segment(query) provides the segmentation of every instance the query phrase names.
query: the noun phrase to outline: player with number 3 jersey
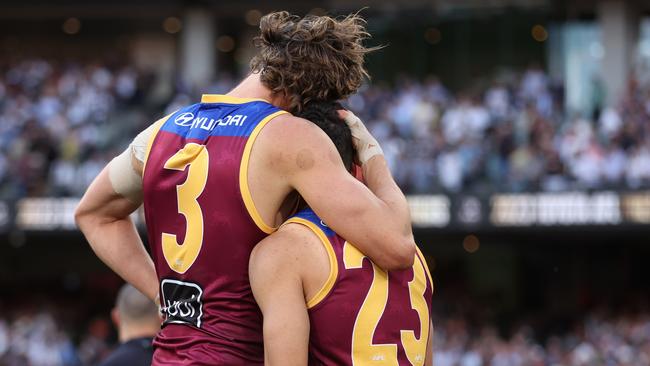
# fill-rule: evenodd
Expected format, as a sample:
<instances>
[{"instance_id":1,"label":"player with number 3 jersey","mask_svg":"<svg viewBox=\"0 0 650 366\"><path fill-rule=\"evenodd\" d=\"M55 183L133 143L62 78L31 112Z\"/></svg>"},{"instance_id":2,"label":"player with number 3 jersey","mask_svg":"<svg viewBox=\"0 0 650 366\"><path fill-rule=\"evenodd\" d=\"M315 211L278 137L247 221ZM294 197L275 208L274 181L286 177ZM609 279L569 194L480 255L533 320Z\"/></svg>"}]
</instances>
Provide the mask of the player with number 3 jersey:
<instances>
[{"instance_id":1,"label":"player with number 3 jersey","mask_svg":"<svg viewBox=\"0 0 650 366\"><path fill-rule=\"evenodd\" d=\"M218 350L216 358L202 360L225 364L240 360L252 363L260 362L256 355L262 354L259 326L262 318L251 294L247 278L248 259L254 244L267 235L248 214L247 205L251 205L247 184L248 160L254 139L262 128L274 118L286 113L264 101L243 99L220 95L204 95L201 103L182 108L166 119L152 137L145 163L143 178L145 215L151 251L160 283L160 300L165 320L161 331L153 342L156 347L155 361L173 358L166 354L181 352L180 358L195 359L199 357L196 349L182 346L184 342L198 342Z\"/></svg>"}]
</instances>

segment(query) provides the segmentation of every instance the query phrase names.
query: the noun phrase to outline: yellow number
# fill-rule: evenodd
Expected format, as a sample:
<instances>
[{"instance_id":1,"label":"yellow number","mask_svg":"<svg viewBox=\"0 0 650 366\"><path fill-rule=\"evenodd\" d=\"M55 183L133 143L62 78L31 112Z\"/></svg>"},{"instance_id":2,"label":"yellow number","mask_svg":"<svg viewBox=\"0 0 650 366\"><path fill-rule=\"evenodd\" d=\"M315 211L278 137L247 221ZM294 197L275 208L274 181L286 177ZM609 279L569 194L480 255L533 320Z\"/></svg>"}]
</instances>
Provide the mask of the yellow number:
<instances>
[{"instance_id":1,"label":"yellow number","mask_svg":"<svg viewBox=\"0 0 650 366\"><path fill-rule=\"evenodd\" d=\"M418 314L420 322L420 335L416 339L414 330L401 330L401 341L408 359L413 366L421 366L425 363L426 349L428 340L429 332L430 317L427 304L424 296L426 289L426 280L424 267L420 259L416 256L413 267L414 275L413 280L409 282L409 290L411 306Z\"/></svg>"},{"instance_id":2,"label":"yellow number","mask_svg":"<svg viewBox=\"0 0 650 366\"><path fill-rule=\"evenodd\" d=\"M209 156L205 146L194 143L188 143L165 163L165 169L184 171L189 165L187 177L184 183L177 185L177 192L178 212L184 216L186 221L186 231L183 243L178 243L176 234L162 232L162 248L163 254L170 268L178 273L184 273L192 266L199 254L203 241L204 220L201 208L197 200L202 193L206 184L209 165Z\"/></svg>"},{"instance_id":3,"label":"yellow number","mask_svg":"<svg viewBox=\"0 0 650 366\"><path fill-rule=\"evenodd\" d=\"M398 365L397 344L373 344L372 342L376 328L384 312L388 298L389 283L388 274L371 262L373 267L373 280L370 288L356 318L352 338L352 360L354 366L373 365ZM411 306L418 314L420 322L420 335L417 339L413 330L401 330L401 341L408 359L412 365L422 366L424 364L429 333L429 326L430 322L428 308L424 295L426 288L426 277L423 265L417 257L413 266L414 278L409 283L409 290ZM346 269L357 269L362 268L364 255L352 245L346 242L344 246L344 265Z\"/></svg>"},{"instance_id":4,"label":"yellow number","mask_svg":"<svg viewBox=\"0 0 650 366\"><path fill-rule=\"evenodd\" d=\"M388 278L388 274L372 263L373 269L373 280L369 291L358 313L353 330L352 349L352 357L353 365L359 366L372 363L372 365L398 365L396 344L373 344L372 341L375 330L384 311L388 298L388 291L389 287ZM346 242L344 246L344 264L346 269L357 269L362 268L363 260L365 257L358 249Z\"/></svg>"}]
</instances>

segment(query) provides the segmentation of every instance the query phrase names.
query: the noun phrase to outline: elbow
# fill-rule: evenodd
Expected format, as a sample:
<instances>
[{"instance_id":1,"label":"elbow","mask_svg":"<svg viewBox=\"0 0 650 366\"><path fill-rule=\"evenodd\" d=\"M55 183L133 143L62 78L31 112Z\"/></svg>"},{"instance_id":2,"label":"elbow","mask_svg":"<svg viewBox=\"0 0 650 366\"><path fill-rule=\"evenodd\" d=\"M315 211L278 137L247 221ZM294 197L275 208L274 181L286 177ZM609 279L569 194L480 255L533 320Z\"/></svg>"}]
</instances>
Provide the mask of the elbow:
<instances>
[{"instance_id":1,"label":"elbow","mask_svg":"<svg viewBox=\"0 0 650 366\"><path fill-rule=\"evenodd\" d=\"M390 249L385 259L385 262L379 266L386 270L401 270L413 267L413 265L416 254L416 246L412 236L404 237L397 240L393 241L394 245Z\"/></svg>"},{"instance_id":2,"label":"elbow","mask_svg":"<svg viewBox=\"0 0 650 366\"><path fill-rule=\"evenodd\" d=\"M398 246L400 251L396 254L396 264L397 269L403 269L410 268L413 266L416 254L416 245L412 237L402 239L402 243Z\"/></svg>"},{"instance_id":3,"label":"elbow","mask_svg":"<svg viewBox=\"0 0 650 366\"><path fill-rule=\"evenodd\" d=\"M88 227L88 223L90 219L90 216L88 211L84 209L83 205L79 205L75 210L74 215L74 220L77 227L83 232L86 227Z\"/></svg>"},{"instance_id":4,"label":"elbow","mask_svg":"<svg viewBox=\"0 0 650 366\"><path fill-rule=\"evenodd\" d=\"M89 238L94 235L93 232L98 222L94 216L92 211L84 209L84 207L80 205L76 209L74 213L74 220L77 227L85 237L88 244L93 250L96 250L93 244L95 242Z\"/></svg>"},{"instance_id":5,"label":"elbow","mask_svg":"<svg viewBox=\"0 0 650 366\"><path fill-rule=\"evenodd\" d=\"M84 221L85 216L83 211L81 210L79 206L75 209L74 216L74 220L77 227L81 229L82 226Z\"/></svg>"}]
</instances>

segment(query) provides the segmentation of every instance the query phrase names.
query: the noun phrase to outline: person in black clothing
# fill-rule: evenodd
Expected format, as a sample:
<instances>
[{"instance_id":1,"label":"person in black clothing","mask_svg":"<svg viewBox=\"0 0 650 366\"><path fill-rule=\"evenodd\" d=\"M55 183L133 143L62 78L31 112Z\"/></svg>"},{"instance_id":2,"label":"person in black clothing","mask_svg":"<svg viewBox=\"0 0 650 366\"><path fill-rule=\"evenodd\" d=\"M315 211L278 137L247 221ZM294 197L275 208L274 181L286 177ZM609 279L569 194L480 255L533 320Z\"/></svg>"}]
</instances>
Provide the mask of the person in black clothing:
<instances>
[{"instance_id":1,"label":"person in black clothing","mask_svg":"<svg viewBox=\"0 0 650 366\"><path fill-rule=\"evenodd\" d=\"M152 342L153 338L160 329L160 319L157 306L131 285L125 284L119 291L115 307L111 313L113 321L117 327L120 344L99 366L130 366L151 365L153 351Z\"/></svg>"}]
</instances>

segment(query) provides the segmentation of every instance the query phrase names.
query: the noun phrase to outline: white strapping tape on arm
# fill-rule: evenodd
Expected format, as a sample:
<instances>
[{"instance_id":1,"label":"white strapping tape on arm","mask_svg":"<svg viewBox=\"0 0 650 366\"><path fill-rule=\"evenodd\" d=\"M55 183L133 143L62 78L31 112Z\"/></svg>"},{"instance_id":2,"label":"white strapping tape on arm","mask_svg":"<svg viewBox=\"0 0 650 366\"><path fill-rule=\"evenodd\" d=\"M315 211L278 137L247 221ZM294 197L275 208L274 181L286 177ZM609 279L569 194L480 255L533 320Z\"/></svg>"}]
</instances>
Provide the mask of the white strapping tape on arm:
<instances>
[{"instance_id":1,"label":"white strapping tape on arm","mask_svg":"<svg viewBox=\"0 0 650 366\"><path fill-rule=\"evenodd\" d=\"M109 164L109 177L114 190L119 194L135 203L142 203L143 197L142 178L133 167L132 158L137 159L140 163L144 163L149 138L156 128L156 124L153 124L137 135L133 141L126 150L112 160Z\"/></svg>"},{"instance_id":2,"label":"white strapping tape on arm","mask_svg":"<svg viewBox=\"0 0 650 366\"><path fill-rule=\"evenodd\" d=\"M109 178L112 186L115 192L137 204L142 203L142 177L134 170L132 163L132 150L130 145L126 150L116 157L109 163L108 168Z\"/></svg>"}]
</instances>

